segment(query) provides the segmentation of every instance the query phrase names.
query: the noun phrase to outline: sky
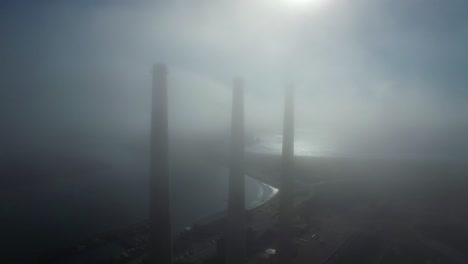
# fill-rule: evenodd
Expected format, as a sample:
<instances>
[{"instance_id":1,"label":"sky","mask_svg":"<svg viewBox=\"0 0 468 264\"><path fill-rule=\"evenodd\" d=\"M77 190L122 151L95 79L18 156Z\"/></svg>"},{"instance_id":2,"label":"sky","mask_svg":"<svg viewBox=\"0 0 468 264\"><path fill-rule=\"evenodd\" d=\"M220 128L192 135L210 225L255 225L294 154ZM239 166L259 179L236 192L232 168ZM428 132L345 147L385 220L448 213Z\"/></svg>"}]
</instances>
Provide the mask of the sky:
<instances>
[{"instance_id":1,"label":"sky","mask_svg":"<svg viewBox=\"0 0 468 264\"><path fill-rule=\"evenodd\" d=\"M294 85L296 89L296 128L300 131L309 131L314 144L346 151L361 151L385 153L427 153L468 157L468 112L467 67L468 17L463 13L468 8L466 1L418 0L335 0L143 1L24 1L2 1L0 5L0 116L2 127L3 154L50 151L87 152L97 146L105 147L103 142L122 145L145 141L149 134L151 78L151 68L154 63L166 63L169 69L170 125L173 132L195 133L213 131L227 131L229 127L233 78L244 78L246 93L246 130L253 133L281 132L284 87Z\"/></svg>"}]
</instances>

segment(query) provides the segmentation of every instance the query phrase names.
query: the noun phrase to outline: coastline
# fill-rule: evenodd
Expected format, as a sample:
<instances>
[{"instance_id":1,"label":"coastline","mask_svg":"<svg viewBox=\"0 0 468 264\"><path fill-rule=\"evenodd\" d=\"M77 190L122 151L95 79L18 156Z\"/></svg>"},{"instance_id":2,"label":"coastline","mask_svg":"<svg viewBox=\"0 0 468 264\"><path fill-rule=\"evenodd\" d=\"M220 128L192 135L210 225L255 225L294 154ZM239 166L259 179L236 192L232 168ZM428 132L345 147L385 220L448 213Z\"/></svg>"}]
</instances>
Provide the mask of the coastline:
<instances>
[{"instance_id":1,"label":"coastline","mask_svg":"<svg viewBox=\"0 0 468 264\"><path fill-rule=\"evenodd\" d=\"M147 242L148 220L143 221L125 226L115 227L95 234L85 239L64 247L46 251L38 256L39 260L54 263L69 259L81 258L80 256L88 254L105 257L101 254L108 255L100 250L111 245L115 248L114 252L127 252L133 248L144 248ZM220 212L208 215L192 222L187 228L175 231L174 236L174 243L181 243L181 237L188 232L198 232L194 229L213 230L212 235L205 237L205 235L195 235L198 236L193 243L199 243L208 239L216 238L222 234L224 227L224 222L228 211L226 210ZM253 213L277 200L278 189L262 180L265 177L261 177L257 174L245 175L253 181L260 189L257 199L246 206L246 211ZM141 242L134 245L127 245L128 241L134 240L133 238ZM129 256L131 258L138 256ZM125 240L125 243L120 243Z\"/></svg>"},{"instance_id":2,"label":"coastline","mask_svg":"<svg viewBox=\"0 0 468 264\"><path fill-rule=\"evenodd\" d=\"M267 204L274 199L277 195L279 190L273 186L266 183L259 178L249 175L244 176L249 177L257 183L261 189L262 195L257 200L246 206L246 211L252 211ZM219 212L203 217L197 220L193 221L192 226L199 225L208 225L213 222L223 219L227 214L227 209Z\"/></svg>"},{"instance_id":3,"label":"coastline","mask_svg":"<svg viewBox=\"0 0 468 264\"><path fill-rule=\"evenodd\" d=\"M252 176L245 175L248 177L256 181L257 184L261 186L262 192L261 197L259 197L257 201L253 202L249 205L245 205L247 210L251 209L255 209L256 207L260 206L265 203L266 203L273 198L278 194L279 189L274 187L271 185L262 181L259 179Z\"/></svg>"}]
</instances>

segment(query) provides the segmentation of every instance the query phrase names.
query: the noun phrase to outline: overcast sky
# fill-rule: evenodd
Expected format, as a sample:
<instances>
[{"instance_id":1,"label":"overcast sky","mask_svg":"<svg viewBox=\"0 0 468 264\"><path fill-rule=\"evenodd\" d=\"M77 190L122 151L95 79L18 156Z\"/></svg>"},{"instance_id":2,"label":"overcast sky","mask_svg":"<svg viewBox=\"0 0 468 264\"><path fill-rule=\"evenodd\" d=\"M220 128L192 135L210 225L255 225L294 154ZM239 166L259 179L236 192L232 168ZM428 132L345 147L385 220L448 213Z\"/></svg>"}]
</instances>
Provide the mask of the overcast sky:
<instances>
[{"instance_id":1,"label":"overcast sky","mask_svg":"<svg viewBox=\"0 0 468 264\"><path fill-rule=\"evenodd\" d=\"M171 126L173 130L223 130L229 126L232 79L239 76L245 79L247 129L254 132L267 129L280 130L282 120L283 90L288 83L296 86L297 129L312 131L314 143L352 150L359 148L385 152L441 152L467 156L468 150L468 52L468 18L465 13L468 8L467 1L417 0L310 0L172 1L117 1L2 1L0 9L0 96L3 139L9 151L32 148L84 144L110 138L130 141L148 136L150 107L151 69L153 63L166 63L169 67Z\"/></svg>"}]
</instances>

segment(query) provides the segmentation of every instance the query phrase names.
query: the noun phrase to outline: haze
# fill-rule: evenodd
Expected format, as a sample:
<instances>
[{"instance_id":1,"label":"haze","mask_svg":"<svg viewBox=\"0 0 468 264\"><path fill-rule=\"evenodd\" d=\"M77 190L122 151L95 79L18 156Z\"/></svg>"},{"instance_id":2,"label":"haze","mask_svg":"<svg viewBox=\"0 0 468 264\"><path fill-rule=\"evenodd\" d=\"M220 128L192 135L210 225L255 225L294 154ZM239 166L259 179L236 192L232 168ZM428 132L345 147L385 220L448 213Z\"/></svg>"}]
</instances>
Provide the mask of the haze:
<instances>
[{"instance_id":1,"label":"haze","mask_svg":"<svg viewBox=\"0 0 468 264\"><path fill-rule=\"evenodd\" d=\"M328 0L318 8L303 4L285 5L284 1L216 1L156 3L140 2L131 4L123 2L38 3L15 1L2 5L2 128L8 151L15 151L19 145L27 148L41 144L56 148L59 140L69 141L117 138L124 143L145 136L149 120L150 65L161 60L170 65L172 129L185 131L189 129L202 130L223 129L227 127L231 78L242 75L246 83L247 130L279 129L282 88L291 83L297 87L298 129L313 130L318 135L313 144L365 150L372 148L379 152L407 152L465 156L468 146L463 138L467 130L465 55L464 48L468 32L461 2L444 3L437 1L426 2L422 11L418 1L350 1Z\"/></svg>"},{"instance_id":2,"label":"haze","mask_svg":"<svg viewBox=\"0 0 468 264\"><path fill-rule=\"evenodd\" d=\"M219 162L226 155L230 130L233 80L240 77L245 83L245 128L247 153L281 154L285 87L295 86L295 153L297 157L358 158L390 161L459 162L456 175L465 175L468 156L468 74L468 56L466 50L468 39L468 4L464 1L350 0L126 1L3 1L0 5L0 174L1 213L11 227L7 236L16 248L10 252L21 252L25 237L31 236L29 248L50 240L41 246L52 248L61 243L79 240L86 234L66 222L76 220L76 226L102 219L102 223L94 225L86 232L94 233L114 225L126 225L146 218L147 186L151 113L152 68L155 63L162 63L168 66L170 151L177 163L174 175L186 175L200 167L196 161L205 154ZM224 208L225 181L207 175L206 184L175 176L176 185L186 186L176 199L175 230ZM255 205L256 190L270 190L269 200L279 189L252 180L247 200ZM58 224L70 229L63 240L41 233ZM188 212L182 205L197 198L201 210ZM368 162L369 168L399 170L400 166ZM346 174L348 168L328 166L325 175ZM196 175L226 174L224 169L202 169ZM83 220L72 213L61 215L62 208L73 208L78 207ZM313 167L314 161L299 159L299 167L306 171ZM200 199L204 187L211 191ZM255 160L255 166L267 166ZM93 206L90 214L83 213Z\"/></svg>"}]
</instances>

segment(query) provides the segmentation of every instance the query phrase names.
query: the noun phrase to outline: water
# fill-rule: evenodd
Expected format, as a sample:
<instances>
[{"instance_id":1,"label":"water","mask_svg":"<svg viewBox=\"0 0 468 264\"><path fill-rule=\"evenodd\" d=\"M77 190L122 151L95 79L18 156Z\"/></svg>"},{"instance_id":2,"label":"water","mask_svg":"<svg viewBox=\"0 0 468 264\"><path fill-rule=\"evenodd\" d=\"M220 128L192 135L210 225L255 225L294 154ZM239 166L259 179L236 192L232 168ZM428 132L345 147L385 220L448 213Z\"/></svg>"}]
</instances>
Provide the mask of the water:
<instances>
[{"instance_id":1,"label":"water","mask_svg":"<svg viewBox=\"0 0 468 264\"><path fill-rule=\"evenodd\" d=\"M467 153L446 150L442 152L436 145L432 146L431 145L420 148L409 146L398 148L398 144L383 143L372 146L359 144L359 142L352 142L340 141L332 136L323 134L313 131L312 130L296 130L295 134L294 149L295 156L310 157L332 157L358 159L377 160L395 160L418 161L465 161L467 158ZM253 143L246 147L246 151L254 153L282 155L282 134L280 133L263 134L256 138Z\"/></svg>"},{"instance_id":2,"label":"water","mask_svg":"<svg viewBox=\"0 0 468 264\"><path fill-rule=\"evenodd\" d=\"M140 222L148 218L148 166L147 157L122 152L111 158L109 168L78 176L64 175L50 182L1 192L0 206L1 230L4 252L2 258L14 259L16 263L46 249L51 249L76 242L90 237L94 234L116 227ZM183 155L172 160L171 172L172 182L172 200L173 230L177 232L197 221L210 215L225 211L227 204L227 184L228 169ZM319 137L310 132L298 131L296 135L295 148L295 155L317 157L348 156L357 155L352 152L338 152L326 137ZM246 182L246 208L252 208L264 202L277 193L277 189L247 177ZM246 151L269 154L280 154L282 147L282 134L261 135L257 141L247 146Z\"/></svg>"},{"instance_id":3,"label":"water","mask_svg":"<svg viewBox=\"0 0 468 264\"><path fill-rule=\"evenodd\" d=\"M3 191L0 203L0 214L2 218L2 247L7 249L2 257L17 263L29 260L36 254L42 251L68 245L90 237L97 233L117 227L140 222L148 218L148 164L145 159L132 158L126 154L113 159L110 167L83 175L74 176L66 175L56 178L51 182L18 188L13 191ZM203 218L227 210L228 169L189 157L173 159L171 170L173 230L177 232ZM277 193L276 189L246 176L246 208L252 208L264 202Z\"/></svg>"},{"instance_id":4,"label":"water","mask_svg":"<svg viewBox=\"0 0 468 264\"><path fill-rule=\"evenodd\" d=\"M329 138L316 134L308 130L299 130L295 132L294 150L296 156L326 157L338 156L344 154L338 152L336 146L334 146ZM282 152L282 134L268 134L262 135L256 139L254 143L250 144L246 149L247 152L265 154L273 154L280 155Z\"/></svg>"}]
</instances>

